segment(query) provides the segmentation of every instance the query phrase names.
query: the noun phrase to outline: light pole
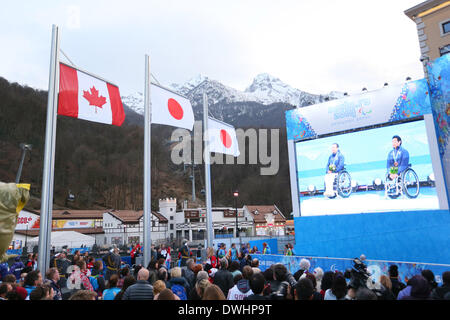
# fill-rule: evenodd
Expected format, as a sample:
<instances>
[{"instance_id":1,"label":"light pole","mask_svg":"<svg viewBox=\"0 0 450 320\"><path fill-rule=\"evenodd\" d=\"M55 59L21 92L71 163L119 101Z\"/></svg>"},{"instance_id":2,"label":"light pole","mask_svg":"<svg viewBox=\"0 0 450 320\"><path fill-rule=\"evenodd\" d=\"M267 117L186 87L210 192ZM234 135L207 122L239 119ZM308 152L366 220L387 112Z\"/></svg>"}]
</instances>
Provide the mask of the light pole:
<instances>
[{"instance_id":1,"label":"light pole","mask_svg":"<svg viewBox=\"0 0 450 320\"><path fill-rule=\"evenodd\" d=\"M192 182L192 201L194 202L196 201L195 188L195 164L193 163L191 164L191 168L192 176L191 174L190 178Z\"/></svg>"},{"instance_id":2,"label":"light pole","mask_svg":"<svg viewBox=\"0 0 450 320\"><path fill-rule=\"evenodd\" d=\"M236 214L235 226L235 230L236 238L238 237L238 212L237 203L237 199L239 195L239 193L236 189L233 194L234 198Z\"/></svg>"},{"instance_id":3,"label":"light pole","mask_svg":"<svg viewBox=\"0 0 450 320\"><path fill-rule=\"evenodd\" d=\"M27 242L28 228L28 221L26 227L25 242L25 247L27 251L28 254ZM23 252L23 249L22 250Z\"/></svg>"},{"instance_id":4,"label":"light pole","mask_svg":"<svg viewBox=\"0 0 450 320\"><path fill-rule=\"evenodd\" d=\"M18 171L16 176L16 180L15 182L17 185L20 181L21 174L25 158L26 152L28 150L32 151L32 145L30 144L21 143L20 146L20 147L22 150L22 154L20 163Z\"/></svg>"}]
</instances>

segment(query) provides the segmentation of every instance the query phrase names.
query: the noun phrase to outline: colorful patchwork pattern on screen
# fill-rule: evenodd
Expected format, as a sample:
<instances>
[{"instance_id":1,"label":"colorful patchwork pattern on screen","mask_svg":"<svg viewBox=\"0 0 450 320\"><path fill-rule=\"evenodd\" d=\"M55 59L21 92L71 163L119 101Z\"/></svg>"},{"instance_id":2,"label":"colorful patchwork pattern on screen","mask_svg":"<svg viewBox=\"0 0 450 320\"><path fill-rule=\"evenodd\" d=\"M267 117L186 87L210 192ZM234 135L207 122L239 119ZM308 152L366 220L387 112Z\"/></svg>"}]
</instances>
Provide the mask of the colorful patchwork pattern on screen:
<instances>
[{"instance_id":1,"label":"colorful patchwork pattern on screen","mask_svg":"<svg viewBox=\"0 0 450 320\"><path fill-rule=\"evenodd\" d=\"M307 138L316 136L317 134L306 119L300 113L300 109L293 109L295 110L290 110L286 112L286 123L287 135L289 139L295 140L299 140Z\"/></svg>"},{"instance_id":2,"label":"colorful patchwork pattern on screen","mask_svg":"<svg viewBox=\"0 0 450 320\"><path fill-rule=\"evenodd\" d=\"M439 151L443 155L448 147L450 135L449 129L450 117L450 55L447 54L427 64L430 82L430 87L431 105L437 131Z\"/></svg>"},{"instance_id":3,"label":"colorful patchwork pattern on screen","mask_svg":"<svg viewBox=\"0 0 450 320\"><path fill-rule=\"evenodd\" d=\"M429 96L428 87L427 83L425 79L421 79L421 80L405 83L394 107L391 115L389 121L390 122L412 118L420 116L429 113L431 113Z\"/></svg>"}]
</instances>

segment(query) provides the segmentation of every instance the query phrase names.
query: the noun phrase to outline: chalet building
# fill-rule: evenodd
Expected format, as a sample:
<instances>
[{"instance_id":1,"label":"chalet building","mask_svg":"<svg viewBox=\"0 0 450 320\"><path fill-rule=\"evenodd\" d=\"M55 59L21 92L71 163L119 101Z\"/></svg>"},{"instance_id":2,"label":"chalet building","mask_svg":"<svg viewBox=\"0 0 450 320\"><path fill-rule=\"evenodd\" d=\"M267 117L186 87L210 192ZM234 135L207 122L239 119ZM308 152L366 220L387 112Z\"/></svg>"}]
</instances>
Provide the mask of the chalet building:
<instances>
[{"instance_id":1,"label":"chalet building","mask_svg":"<svg viewBox=\"0 0 450 320\"><path fill-rule=\"evenodd\" d=\"M245 215L251 215L254 225L255 231L254 235L259 236L285 236L286 219L282 212L278 209L276 205L244 205L243 209Z\"/></svg>"},{"instance_id":2,"label":"chalet building","mask_svg":"<svg viewBox=\"0 0 450 320\"><path fill-rule=\"evenodd\" d=\"M113 244L120 245L125 244L130 245L132 244L143 243L144 218L143 211L121 210L111 210L103 214L104 244ZM151 239L153 244L164 243L168 237L168 220L158 212L152 211L151 222Z\"/></svg>"}]
</instances>

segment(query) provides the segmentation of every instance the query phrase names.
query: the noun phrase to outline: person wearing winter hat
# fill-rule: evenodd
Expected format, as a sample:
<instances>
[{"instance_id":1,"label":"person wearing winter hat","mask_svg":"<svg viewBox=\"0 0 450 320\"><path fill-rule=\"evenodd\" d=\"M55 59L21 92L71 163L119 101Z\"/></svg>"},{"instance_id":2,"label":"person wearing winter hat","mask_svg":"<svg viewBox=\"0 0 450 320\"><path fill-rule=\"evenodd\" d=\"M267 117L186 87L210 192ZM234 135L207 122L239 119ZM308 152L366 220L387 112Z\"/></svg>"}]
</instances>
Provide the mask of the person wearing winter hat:
<instances>
[{"instance_id":1,"label":"person wearing winter hat","mask_svg":"<svg viewBox=\"0 0 450 320\"><path fill-rule=\"evenodd\" d=\"M17 294L21 299L21 300L25 300L27 298L28 294L27 290L23 287L19 286L16 286L15 289L15 291Z\"/></svg>"},{"instance_id":2,"label":"person wearing winter hat","mask_svg":"<svg viewBox=\"0 0 450 320\"><path fill-rule=\"evenodd\" d=\"M209 272L210 282L213 283L213 279L218 270L217 268L212 268L207 272Z\"/></svg>"},{"instance_id":3,"label":"person wearing winter hat","mask_svg":"<svg viewBox=\"0 0 450 320\"><path fill-rule=\"evenodd\" d=\"M207 272L202 270L197 273L196 282L198 282L204 279L208 280L209 276Z\"/></svg>"},{"instance_id":4,"label":"person wearing winter hat","mask_svg":"<svg viewBox=\"0 0 450 320\"><path fill-rule=\"evenodd\" d=\"M243 278L240 280L228 291L227 300L243 300L244 298L253 294L253 292L250 287L249 281L251 277L253 274L253 269L249 266L244 266L242 273Z\"/></svg>"},{"instance_id":5,"label":"person wearing winter hat","mask_svg":"<svg viewBox=\"0 0 450 320\"><path fill-rule=\"evenodd\" d=\"M300 267L298 271L294 273L294 277L297 282L303 274L303 273L308 272L308 271L310 267L310 262L309 260L302 258L304 259L301 259L299 266Z\"/></svg>"}]
</instances>

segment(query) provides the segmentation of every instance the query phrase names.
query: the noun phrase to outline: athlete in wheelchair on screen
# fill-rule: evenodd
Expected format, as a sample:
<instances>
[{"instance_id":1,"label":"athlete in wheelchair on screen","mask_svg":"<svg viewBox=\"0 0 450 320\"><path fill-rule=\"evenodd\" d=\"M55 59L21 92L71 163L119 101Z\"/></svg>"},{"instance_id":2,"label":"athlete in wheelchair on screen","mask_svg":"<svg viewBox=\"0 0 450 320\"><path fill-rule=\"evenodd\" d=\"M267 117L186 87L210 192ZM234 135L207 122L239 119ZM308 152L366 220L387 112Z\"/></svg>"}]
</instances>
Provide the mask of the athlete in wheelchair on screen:
<instances>
[{"instance_id":1,"label":"athlete in wheelchair on screen","mask_svg":"<svg viewBox=\"0 0 450 320\"><path fill-rule=\"evenodd\" d=\"M402 147L402 139L396 134L392 139L392 145L393 149L388 153L387 162L387 171L385 179L385 197L396 198L403 194L404 194L409 198L416 198L419 193L419 180L415 171L411 168L411 164L409 162L409 153L406 149Z\"/></svg>"},{"instance_id":2,"label":"athlete in wheelchair on screen","mask_svg":"<svg viewBox=\"0 0 450 320\"><path fill-rule=\"evenodd\" d=\"M340 196L346 198L350 195L352 191L351 180L350 174L345 170L344 155L340 152L338 143L333 143L331 147L332 154L329 157L326 168L325 183L325 187L324 196L330 198L334 198L339 195Z\"/></svg>"}]
</instances>

